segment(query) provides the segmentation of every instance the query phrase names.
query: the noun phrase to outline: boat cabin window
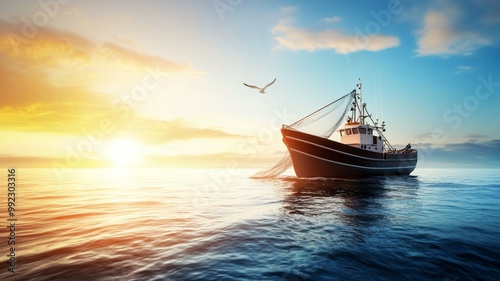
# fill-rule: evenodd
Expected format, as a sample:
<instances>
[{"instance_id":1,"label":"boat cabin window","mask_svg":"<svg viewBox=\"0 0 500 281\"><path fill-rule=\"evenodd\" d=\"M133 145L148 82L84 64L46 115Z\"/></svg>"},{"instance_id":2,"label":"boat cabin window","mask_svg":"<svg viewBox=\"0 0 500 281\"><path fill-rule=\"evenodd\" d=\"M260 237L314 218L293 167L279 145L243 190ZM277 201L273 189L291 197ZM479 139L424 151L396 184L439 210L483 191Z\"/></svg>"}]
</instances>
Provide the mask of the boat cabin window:
<instances>
[{"instance_id":1,"label":"boat cabin window","mask_svg":"<svg viewBox=\"0 0 500 281\"><path fill-rule=\"evenodd\" d=\"M352 129L353 133L354 134L358 134L359 132L358 133L358 128L354 128Z\"/></svg>"},{"instance_id":2,"label":"boat cabin window","mask_svg":"<svg viewBox=\"0 0 500 281\"><path fill-rule=\"evenodd\" d=\"M372 129L369 128L368 130L368 134L371 135L372 133Z\"/></svg>"},{"instance_id":3,"label":"boat cabin window","mask_svg":"<svg viewBox=\"0 0 500 281\"><path fill-rule=\"evenodd\" d=\"M344 131L345 130L339 130L341 136L343 136L345 134Z\"/></svg>"},{"instance_id":4,"label":"boat cabin window","mask_svg":"<svg viewBox=\"0 0 500 281\"><path fill-rule=\"evenodd\" d=\"M366 128L359 128L360 135L361 134L366 134Z\"/></svg>"},{"instance_id":5,"label":"boat cabin window","mask_svg":"<svg viewBox=\"0 0 500 281\"><path fill-rule=\"evenodd\" d=\"M345 131L347 135L351 135L352 134L351 129L345 129Z\"/></svg>"}]
</instances>

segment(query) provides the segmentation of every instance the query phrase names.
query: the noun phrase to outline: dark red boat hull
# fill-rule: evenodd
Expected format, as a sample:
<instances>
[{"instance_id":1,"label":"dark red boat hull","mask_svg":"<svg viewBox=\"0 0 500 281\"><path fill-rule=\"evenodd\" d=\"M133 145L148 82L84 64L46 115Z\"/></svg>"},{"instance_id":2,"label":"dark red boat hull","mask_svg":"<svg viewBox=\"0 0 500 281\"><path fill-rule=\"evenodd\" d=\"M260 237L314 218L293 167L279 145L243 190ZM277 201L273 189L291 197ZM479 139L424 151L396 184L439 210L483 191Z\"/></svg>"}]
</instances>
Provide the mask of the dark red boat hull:
<instances>
[{"instance_id":1,"label":"dark red boat hull","mask_svg":"<svg viewBox=\"0 0 500 281\"><path fill-rule=\"evenodd\" d=\"M405 153L384 153L364 150L327 139L297 131L285 128L281 130L283 136L283 140L287 146L291 156L295 172L298 177L304 177L308 178L313 177L339 178L350 177L362 177L392 175L408 175L415 169L417 162L417 151L415 150Z\"/></svg>"}]
</instances>

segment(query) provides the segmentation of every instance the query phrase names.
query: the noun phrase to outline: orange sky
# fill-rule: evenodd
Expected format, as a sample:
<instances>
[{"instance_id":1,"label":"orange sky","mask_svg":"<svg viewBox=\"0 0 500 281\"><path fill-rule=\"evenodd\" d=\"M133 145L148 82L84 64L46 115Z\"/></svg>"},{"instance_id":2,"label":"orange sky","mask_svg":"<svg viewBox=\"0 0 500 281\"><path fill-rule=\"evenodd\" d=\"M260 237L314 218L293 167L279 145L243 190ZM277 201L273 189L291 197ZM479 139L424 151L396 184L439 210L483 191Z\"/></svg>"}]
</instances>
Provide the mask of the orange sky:
<instances>
[{"instance_id":1,"label":"orange sky","mask_svg":"<svg viewBox=\"0 0 500 281\"><path fill-rule=\"evenodd\" d=\"M194 124L181 116L170 120L150 118L139 113L140 108L144 106L145 100L154 95L162 95L160 86L164 79L175 77L187 77L195 80L204 74L200 71L192 68L188 65L134 50L116 43L95 43L74 33L57 31L49 28L40 28L34 39L24 38L15 34L17 26L0 21L0 81L2 88L0 99L1 147L0 166L45 167L56 165L80 167L104 167L117 164L109 152L117 139L125 139L133 142L121 148L121 154L135 153L136 163L124 163L139 167L156 166L180 167L201 166L224 166L231 158L239 157L234 153L224 153L220 146L245 138L245 136L220 129Z\"/></svg>"}]
</instances>

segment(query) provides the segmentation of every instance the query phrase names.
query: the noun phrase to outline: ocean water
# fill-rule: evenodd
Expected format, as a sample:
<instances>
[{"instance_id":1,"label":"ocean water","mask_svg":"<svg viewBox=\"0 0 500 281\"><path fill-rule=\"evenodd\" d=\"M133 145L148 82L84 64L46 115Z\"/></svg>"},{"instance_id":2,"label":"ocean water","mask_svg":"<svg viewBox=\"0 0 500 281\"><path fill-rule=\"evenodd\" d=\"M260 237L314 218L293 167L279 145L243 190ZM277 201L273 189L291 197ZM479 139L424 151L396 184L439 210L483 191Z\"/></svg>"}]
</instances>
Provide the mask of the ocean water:
<instances>
[{"instance_id":1,"label":"ocean water","mask_svg":"<svg viewBox=\"0 0 500 281\"><path fill-rule=\"evenodd\" d=\"M8 272L8 259L7 170L0 177L4 191L0 193L1 252L0 280L283 280L500 280L500 170L479 170L417 169L411 176L362 179L358 180L326 179L302 180L287 175L279 179L259 180L248 178L255 170L247 170L107 169L75 169L60 180L51 169L21 169L16 170L16 273Z\"/></svg>"}]
</instances>

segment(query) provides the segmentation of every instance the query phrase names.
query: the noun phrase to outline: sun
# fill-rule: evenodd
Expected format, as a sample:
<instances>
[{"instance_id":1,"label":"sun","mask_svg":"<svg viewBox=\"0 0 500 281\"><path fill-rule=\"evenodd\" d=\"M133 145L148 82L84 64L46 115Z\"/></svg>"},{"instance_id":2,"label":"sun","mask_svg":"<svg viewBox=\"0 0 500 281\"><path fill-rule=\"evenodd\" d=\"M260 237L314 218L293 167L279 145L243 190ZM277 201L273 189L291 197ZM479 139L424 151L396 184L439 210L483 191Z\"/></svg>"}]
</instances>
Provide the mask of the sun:
<instances>
[{"instance_id":1,"label":"sun","mask_svg":"<svg viewBox=\"0 0 500 281\"><path fill-rule=\"evenodd\" d=\"M117 166L127 166L137 164L139 163L141 157L141 153L140 144L136 140L129 138L118 138L120 139L115 139L110 142L107 149L107 157Z\"/></svg>"}]
</instances>

